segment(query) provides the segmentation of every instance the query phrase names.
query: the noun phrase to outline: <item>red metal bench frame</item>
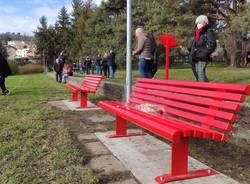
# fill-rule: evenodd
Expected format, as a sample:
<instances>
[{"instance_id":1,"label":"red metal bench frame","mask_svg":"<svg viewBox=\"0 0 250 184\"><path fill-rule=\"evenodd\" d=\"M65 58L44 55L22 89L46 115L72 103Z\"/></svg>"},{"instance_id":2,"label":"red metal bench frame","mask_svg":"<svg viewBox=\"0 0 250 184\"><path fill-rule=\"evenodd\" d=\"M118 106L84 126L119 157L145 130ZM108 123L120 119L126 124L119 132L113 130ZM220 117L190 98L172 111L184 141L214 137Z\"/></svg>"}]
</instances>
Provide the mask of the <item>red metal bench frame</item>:
<instances>
[{"instance_id":1,"label":"red metal bench frame","mask_svg":"<svg viewBox=\"0 0 250 184\"><path fill-rule=\"evenodd\" d=\"M171 170L169 174L158 176L154 179L160 184L173 181L213 175L217 174L214 170L206 169L188 172L188 146L190 137L197 138L224 141L228 139L228 134L233 128L232 124L237 120L236 115L240 110L240 103L243 103L246 95L250 95L250 85L238 84L208 83L203 83L183 81L148 79L138 79L133 88L131 96L127 104L121 102L107 101L102 101L97 104L104 109L116 115L116 133L109 138L127 137L142 134L129 134L127 131L127 121L131 122L172 142ZM139 104L149 103L164 109L165 113L150 113L144 112L137 108Z\"/></svg>"},{"instance_id":2,"label":"red metal bench frame","mask_svg":"<svg viewBox=\"0 0 250 184\"><path fill-rule=\"evenodd\" d=\"M80 92L80 107L78 108L87 108L87 101L88 93L95 94L98 90L102 81L106 78L105 77L101 75L86 75L83 82L80 85L67 83L66 87L67 89L68 90L72 92L71 100L74 101L78 101L78 95Z\"/></svg>"}]
</instances>

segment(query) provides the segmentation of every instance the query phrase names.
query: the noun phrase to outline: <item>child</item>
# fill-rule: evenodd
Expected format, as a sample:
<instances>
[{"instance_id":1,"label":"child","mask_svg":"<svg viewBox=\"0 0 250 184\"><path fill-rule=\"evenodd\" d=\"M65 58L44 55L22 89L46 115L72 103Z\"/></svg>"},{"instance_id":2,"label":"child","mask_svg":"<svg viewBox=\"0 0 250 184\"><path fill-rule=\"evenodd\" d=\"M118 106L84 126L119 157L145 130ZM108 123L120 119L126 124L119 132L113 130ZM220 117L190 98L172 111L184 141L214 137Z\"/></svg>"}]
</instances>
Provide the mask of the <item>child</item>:
<instances>
[{"instance_id":1,"label":"child","mask_svg":"<svg viewBox=\"0 0 250 184\"><path fill-rule=\"evenodd\" d=\"M71 73L69 65L65 65L63 69L63 71L62 82L65 83L67 82L69 75L70 71Z\"/></svg>"}]
</instances>

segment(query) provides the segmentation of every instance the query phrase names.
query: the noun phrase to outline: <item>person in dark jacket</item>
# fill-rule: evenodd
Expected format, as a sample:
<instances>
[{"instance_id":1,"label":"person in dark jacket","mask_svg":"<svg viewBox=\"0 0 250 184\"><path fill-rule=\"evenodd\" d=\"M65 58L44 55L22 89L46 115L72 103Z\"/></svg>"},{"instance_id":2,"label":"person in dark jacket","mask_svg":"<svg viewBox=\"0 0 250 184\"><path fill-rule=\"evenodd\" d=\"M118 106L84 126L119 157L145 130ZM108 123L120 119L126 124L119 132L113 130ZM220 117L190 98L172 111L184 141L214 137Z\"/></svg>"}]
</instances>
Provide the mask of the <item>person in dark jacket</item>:
<instances>
[{"instance_id":1,"label":"person in dark jacket","mask_svg":"<svg viewBox=\"0 0 250 184\"><path fill-rule=\"evenodd\" d=\"M202 82L208 82L208 79L206 75L206 67L208 63L210 60L210 56L215 50L217 45L215 36L213 30L210 29L208 24L208 20L207 16L203 15L201 15L196 19L196 23L195 21L197 27L194 34L193 35L190 39L188 45L188 49L190 53L189 58L192 64L192 69L195 77L197 81Z\"/></svg>"},{"instance_id":2,"label":"person in dark jacket","mask_svg":"<svg viewBox=\"0 0 250 184\"><path fill-rule=\"evenodd\" d=\"M56 74L56 80L57 82L61 82L62 80L62 74L64 65L65 64L61 62L59 58L57 59L56 60L56 61L54 65L54 70Z\"/></svg>"},{"instance_id":3,"label":"person in dark jacket","mask_svg":"<svg viewBox=\"0 0 250 184\"><path fill-rule=\"evenodd\" d=\"M150 78L150 73L151 75L150 68L151 64L150 63L152 59L152 55L151 52L152 48L150 39L148 38L144 32L143 28L137 28L135 32L135 34L137 38L138 43L137 48L133 53L134 56L139 56L139 67L140 77L145 78Z\"/></svg>"},{"instance_id":4,"label":"person in dark jacket","mask_svg":"<svg viewBox=\"0 0 250 184\"><path fill-rule=\"evenodd\" d=\"M115 58L116 56L113 50L111 50L109 55L107 59L107 61L108 69L112 79L116 78L115 77L115 73L116 67Z\"/></svg>"},{"instance_id":5,"label":"person in dark jacket","mask_svg":"<svg viewBox=\"0 0 250 184\"><path fill-rule=\"evenodd\" d=\"M86 70L87 74L90 74L90 72L92 68L92 61L90 57L88 56L85 61Z\"/></svg>"},{"instance_id":6,"label":"person in dark jacket","mask_svg":"<svg viewBox=\"0 0 250 184\"><path fill-rule=\"evenodd\" d=\"M109 73L108 62L108 56L106 52L102 61L102 70L106 78L109 78L110 72Z\"/></svg>"},{"instance_id":7,"label":"person in dark jacket","mask_svg":"<svg viewBox=\"0 0 250 184\"><path fill-rule=\"evenodd\" d=\"M96 75L101 75L101 65L102 59L101 54L98 54L95 59L96 73Z\"/></svg>"},{"instance_id":8,"label":"person in dark jacket","mask_svg":"<svg viewBox=\"0 0 250 184\"><path fill-rule=\"evenodd\" d=\"M11 76L11 71L6 59L2 54L1 52L0 55L0 87L2 91L2 94L5 96L9 95L9 89L8 91L5 85L5 80L10 74Z\"/></svg>"}]
</instances>

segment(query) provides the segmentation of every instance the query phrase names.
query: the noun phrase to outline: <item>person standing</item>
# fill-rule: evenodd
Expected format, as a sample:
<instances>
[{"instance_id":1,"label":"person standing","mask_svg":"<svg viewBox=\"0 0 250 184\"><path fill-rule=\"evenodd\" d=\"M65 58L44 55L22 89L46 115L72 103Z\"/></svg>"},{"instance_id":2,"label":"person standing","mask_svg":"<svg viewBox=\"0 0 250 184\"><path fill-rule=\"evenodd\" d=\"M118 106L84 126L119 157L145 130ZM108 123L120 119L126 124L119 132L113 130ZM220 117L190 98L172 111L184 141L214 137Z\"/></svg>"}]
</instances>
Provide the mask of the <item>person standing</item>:
<instances>
[{"instance_id":1,"label":"person standing","mask_svg":"<svg viewBox=\"0 0 250 184\"><path fill-rule=\"evenodd\" d=\"M61 63L59 57L57 60L56 58L56 61L54 65L54 70L56 74L56 80L57 82L61 82L62 80L63 65L62 61Z\"/></svg>"},{"instance_id":2,"label":"person standing","mask_svg":"<svg viewBox=\"0 0 250 184\"><path fill-rule=\"evenodd\" d=\"M155 75L158 69L158 65L157 50L156 42L153 34L151 33L146 33L146 36L150 39L151 45L151 61L149 63L149 71L150 75L149 78L153 78Z\"/></svg>"},{"instance_id":3,"label":"person standing","mask_svg":"<svg viewBox=\"0 0 250 184\"><path fill-rule=\"evenodd\" d=\"M111 50L109 55L107 59L107 62L109 73L110 74L112 79L116 78L115 77L115 72L116 68L115 57L116 56L113 50Z\"/></svg>"},{"instance_id":4,"label":"person standing","mask_svg":"<svg viewBox=\"0 0 250 184\"><path fill-rule=\"evenodd\" d=\"M9 95L9 91L6 87L5 84L5 80L10 74L11 76L11 71L7 61L5 57L1 54L3 53L0 53L0 87L2 91L2 93L4 96L8 96Z\"/></svg>"},{"instance_id":5,"label":"person standing","mask_svg":"<svg viewBox=\"0 0 250 184\"><path fill-rule=\"evenodd\" d=\"M95 59L96 67L96 75L101 75L101 65L102 59L100 54L98 54Z\"/></svg>"},{"instance_id":6,"label":"person standing","mask_svg":"<svg viewBox=\"0 0 250 184\"><path fill-rule=\"evenodd\" d=\"M89 56L86 58L86 63L85 61L86 65L86 70L87 74L90 74L92 65L92 61Z\"/></svg>"},{"instance_id":7,"label":"person standing","mask_svg":"<svg viewBox=\"0 0 250 184\"><path fill-rule=\"evenodd\" d=\"M149 38L148 38L144 32L143 28L137 28L135 32L135 34L137 38L138 43L137 48L133 53L134 56L139 56L139 67L140 77L145 78L149 78L150 76L150 63L152 59L151 48L151 42Z\"/></svg>"},{"instance_id":8,"label":"person standing","mask_svg":"<svg viewBox=\"0 0 250 184\"><path fill-rule=\"evenodd\" d=\"M207 65L210 60L211 53L212 54L215 50L217 45L215 36L213 30L210 29L208 24L209 24L208 18L204 15L199 15L201 16L198 16L195 22L197 27L193 35L190 39L188 44L189 56L189 60L191 61L192 65L192 69L195 77L197 81L202 82L209 82L207 77L206 74L206 69Z\"/></svg>"},{"instance_id":9,"label":"person standing","mask_svg":"<svg viewBox=\"0 0 250 184\"><path fill-rule=\"evenodd\" d=\"M109 78L110 72L109 74L108 63L108 56L106 52L102 61L102 70L106 78Z\"/></svg>"}]
</instances>

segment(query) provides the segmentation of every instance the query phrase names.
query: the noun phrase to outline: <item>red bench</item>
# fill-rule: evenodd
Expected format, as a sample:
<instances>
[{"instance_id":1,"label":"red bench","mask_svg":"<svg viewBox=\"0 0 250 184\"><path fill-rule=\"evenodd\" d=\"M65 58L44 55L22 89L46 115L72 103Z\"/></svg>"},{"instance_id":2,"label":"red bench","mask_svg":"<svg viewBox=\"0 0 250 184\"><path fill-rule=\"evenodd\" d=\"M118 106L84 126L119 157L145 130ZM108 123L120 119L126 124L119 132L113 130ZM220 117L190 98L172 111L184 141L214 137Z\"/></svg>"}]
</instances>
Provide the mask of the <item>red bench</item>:
<instances>
[{"instance_id":1,"label":"red bench","mask_svg":"<svg viewBox=\"0 0 250 184\"><path fill-rule=\"evenodd\" d=\"M79 85L67 83L66 88L73 93L72 94L71 100L74 101L78 101L78 93L82 94L81 95L80 102L80 108L86 108L87 106L87 94L89 93L96 94L102 81L105 77L100 75L86 75L83 82Z\"/></svg>"},{"instance_id":2,"label":"red bench","mask_svg":"<svg viewBox=\"0 0 250 184\"><path fill-rule=\"evenodd\" d=\"M116 115L116 133L109 138L133 136L138 134L131 134L127 133L127 121L131 122L139 126L172 142L171 173L155 177L156 182L162 184L170 181L181 180L205 176L214 175L215 171L206 169L188 172L188 148L189 138L212 139L210 140L224 141L228 139L228 134L232 131L233 127L232 123L236 122L236 115L240 110L240 104L244 102L245 96L250 94L250 85L238 84L208 83L203 83L183 81L148 79L138 79L133 88L131 96L127 104L121 102L109 101L102 101L97 104L104 109ZM142 108L144 103L154 105L155 111L149 112L145 112Z\"/></svg>"}]
</instances>

